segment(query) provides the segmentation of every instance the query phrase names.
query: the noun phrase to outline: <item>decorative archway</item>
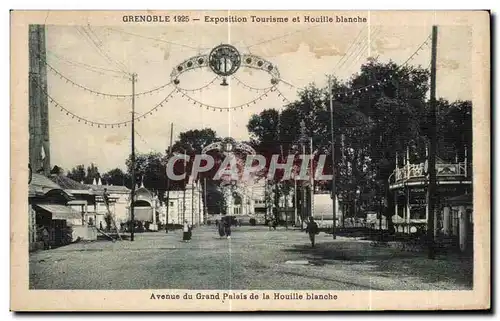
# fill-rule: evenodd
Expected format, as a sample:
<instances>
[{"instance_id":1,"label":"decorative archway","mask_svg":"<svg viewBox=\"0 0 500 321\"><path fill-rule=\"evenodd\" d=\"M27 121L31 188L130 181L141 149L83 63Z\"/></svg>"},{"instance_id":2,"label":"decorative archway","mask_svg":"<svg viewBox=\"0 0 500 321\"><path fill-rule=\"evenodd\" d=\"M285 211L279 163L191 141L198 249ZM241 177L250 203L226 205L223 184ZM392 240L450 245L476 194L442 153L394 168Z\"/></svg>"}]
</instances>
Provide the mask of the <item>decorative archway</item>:
<instances>
[{"instance_id":1,"label":"decorative archway","mask_svg":"<svg viewBox=\"0 0 500 321\"><path fill-rule=\"evenodd\" d=\"M154 212L155 208L154 207L154 196L149 190L144 187L140 187L142 188L137 189L135 193L133 202L134 210L134 219L138 221L149 222L155 222Z\"/></svg>"},{"instance_id":2,"label":"decorative archway","mask_svg":"<svg viewBox=\"0 0 500 321\"><path fill-rule=\"evenodd\" d=\"M244 211L245 208L244 203L246 202L244 194L245 194L241 189L246 188L236 180L230 179L221 183L222 191L225 201L227 215L235 215L235 208L240 208L240 211L236 210L237 214L245 214ZM227 137L221 141L213 143L203 148L202 153L204 154L215 150L223 153L224 156L233 159L237 157L237 153L247 155L255 155L256 151L249 145L241 142L236 142L233 138ZM235 199L235 193L239 198L240 204L236 204Z\"/></svg>"}]
</instances>

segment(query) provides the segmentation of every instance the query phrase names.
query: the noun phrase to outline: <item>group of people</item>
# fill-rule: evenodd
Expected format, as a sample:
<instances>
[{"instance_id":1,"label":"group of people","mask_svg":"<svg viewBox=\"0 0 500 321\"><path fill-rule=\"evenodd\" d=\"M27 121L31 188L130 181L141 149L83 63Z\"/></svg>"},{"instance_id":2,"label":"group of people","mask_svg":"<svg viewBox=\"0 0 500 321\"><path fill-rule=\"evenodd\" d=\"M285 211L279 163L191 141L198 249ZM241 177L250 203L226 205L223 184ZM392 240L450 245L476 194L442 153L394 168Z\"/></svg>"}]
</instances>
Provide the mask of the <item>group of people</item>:
<instances>
[{"instance_id":1,"label":"group of people","mask_svg":"<svg viewBox=\"0 0 500 321\"><path fill-rule=\"evenodd\" d=\"M220 221L216 221L217 228L220 238L224 238L231 239L231 220L222 218ZM317 223L315 222L313 217L310 217L307 222L307 225L305 230L309 237L312 247L315 247L315 237L320 231ZM187 220L185 220L183 226L183 241L188 243L191 239L192 235L192 225L189 224ZM269 228L275 228L275 226L271 225L273 223L270 223Z\"/></svg>"}]
</instances>

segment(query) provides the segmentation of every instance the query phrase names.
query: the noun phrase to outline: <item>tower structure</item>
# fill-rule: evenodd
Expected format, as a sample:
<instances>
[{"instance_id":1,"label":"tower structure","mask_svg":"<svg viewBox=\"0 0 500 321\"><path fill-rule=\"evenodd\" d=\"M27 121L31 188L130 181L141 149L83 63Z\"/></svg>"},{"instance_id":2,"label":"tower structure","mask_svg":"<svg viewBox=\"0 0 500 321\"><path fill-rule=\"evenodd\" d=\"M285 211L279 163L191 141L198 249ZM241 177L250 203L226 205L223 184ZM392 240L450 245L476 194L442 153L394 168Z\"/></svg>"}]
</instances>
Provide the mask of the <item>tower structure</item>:
<instances>
[{"instance_id":1,"label":"tower structure","mask_svg":"<svg viewBox=\"0 0 500 321\"><path fill-rule=\"evenodd\" d=\"M47 72L45 63L46 59L45 25L30 25L29 28L29 162L33 172L38 172L47 175L50 173L50 153L49 130L49 119L47 89Z\"/></svg>"}]
</instances>

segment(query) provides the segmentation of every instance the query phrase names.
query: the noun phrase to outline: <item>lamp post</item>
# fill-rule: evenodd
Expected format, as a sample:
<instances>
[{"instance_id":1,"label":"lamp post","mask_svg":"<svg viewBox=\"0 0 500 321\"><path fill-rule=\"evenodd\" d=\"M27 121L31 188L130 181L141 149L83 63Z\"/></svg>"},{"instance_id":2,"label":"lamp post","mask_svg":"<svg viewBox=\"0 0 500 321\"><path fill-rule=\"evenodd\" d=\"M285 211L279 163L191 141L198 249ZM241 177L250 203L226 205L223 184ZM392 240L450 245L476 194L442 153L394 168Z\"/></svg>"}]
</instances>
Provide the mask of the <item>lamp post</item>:
<instances>
[{"instance_id":1,"label":"lamp post","mask_svg":"<svg viewBox=\"0 0 500 321\"><path fill-rule=\"evenodd\" d=\"M335 178L336 174L335 167L335 146L334 123L333 102L332 81L331 76L329 76L328 80L329 94L330 116L331 145L332 169L331 193L332 203L333 204L332 211L332 220L333 218L332 231L333 239L336 239L336 185Z\"/></svg>"},{"instance_id":2,"label":"lamp post","mask_svg":"<svg viewBox=\"0 0 500 321\"><path fill-rule=\"evenodd\" d=\"M354 211L355 220L354 218L355 227L357 227L357 220L358 210L358 206L357 202L361 192L359 188L359 186L356 191L356 196L354 202L355 200L355 210L354 208L355 212Z\"/></svg>"}]
</instances>

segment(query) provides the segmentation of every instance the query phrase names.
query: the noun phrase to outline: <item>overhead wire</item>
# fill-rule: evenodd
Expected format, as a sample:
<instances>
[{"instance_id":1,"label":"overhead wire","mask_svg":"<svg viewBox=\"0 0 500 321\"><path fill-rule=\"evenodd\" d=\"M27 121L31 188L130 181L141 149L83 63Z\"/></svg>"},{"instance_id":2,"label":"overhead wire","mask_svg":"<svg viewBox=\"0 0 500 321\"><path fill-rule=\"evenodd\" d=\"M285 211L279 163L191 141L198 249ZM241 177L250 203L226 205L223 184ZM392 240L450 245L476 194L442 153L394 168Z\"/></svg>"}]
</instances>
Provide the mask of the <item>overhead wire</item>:
<instances>
[{"instance_id":1,"label":"overhead wire","mask_svg":"<svg viewBox=\"0 0 500 321\"><path fill-rule=\"evenodd\" d=\"M252 47L260 45L266 43L281 39L297 33L302 33L313 28L320 26L320 24L318 24L306 28L304 29L297 30L278 36L270 38L248 45L247 46L248 49Z\"/></svg>"},{"instance_id":2,"label":"overhead wire","mask_svg":"<svg viewBox=\"0 0 500 321\"><path fill-rule=\"evenodd\" d=\"M105 76L109 76L122 79L128 79L128 77L125 77L122 72L120 72L110 69L104 68L83 63L76 61L71 60L65 57L59 55L47 50L48 54L53 57L57 60L67 65L83 69Z\"/></svg>"},{"instance_id":3,"label":"overhead wire","mask_svg":"<svg viewBox=\"0 0 500 321\"><path fill-rule=\"evenodd\" d=\"M106 55L118 65L122 67L124 69L128 71L129 69L124 63L117 59L113 59L109 53L104 47L103 49L103 42L99 36L95 33L90 24L88 24L87 27L90 32L97 40L100 48L104 51Z\"/></svg>"},{"instance_id":4,"label":"overhead wire","mask_svg":"<svg viewBox=\"0 0 500 321\"><path fill-rule=\"evenodd\" d=\"M206 50L210 50L211 48L204 47L200 47L183 44L159 38L151 37L129 32L123 30L110 27L104 27L108 30L114 31L115 32L124 34L141 38L159 42L167 43L172 45L184 47L196 50L200 50L201 49Z\"/></svg>"},{"instance_id":5,"label":"overhead wire","mask_svg":"<svg viewBox=\"0 0 500 321\"><path fill-rule=\"evenodd\" d=\"M79 26L75 26L75 28L80 35L85 39L85 41L89 43L94 50L111 65L115 65L116 67L116 63L105 53L103 51L95 41L86 30L82 27L79 30ZM123 70L119 67L117 67L119 71L123 73L127 74L129 73L124 70Z\"/></svg>"},{"instance_id":6,"label":"overhead wire","mask_svg":"<svg viewBox=\"0 0 500 321\"><path fill-rule=\"evenodd\" d=\"M367 41L369 36L365 35L363 38L362 42L363 44L359 46L351 54L338 68L338 70L343 70L341 69L347 70L355 63L356 63L368 47L370 45L369 41ZM378 31L376 27L371 30L371 32L370 37L374 37L377 33ZM342 68L342 67L349 61L351 61L349 65L346 66L348 67ZM353 61L351 58L354 57Z\"/></svg>"},{"instance_id":7,"label":"overhead wire","mask_svg":"<svg viewBox=\"0 0 500 321\"><path fill-rule=\"evenodd\" d=\"M357 35L351 43L343 56L337 62L333 69L336 70L339 66L339 65L348 55L348 53L350 53L354 45L356 44L363 32L366 27L366 26L367 25L363 26Z\"/></svg>"}]
</instances>

